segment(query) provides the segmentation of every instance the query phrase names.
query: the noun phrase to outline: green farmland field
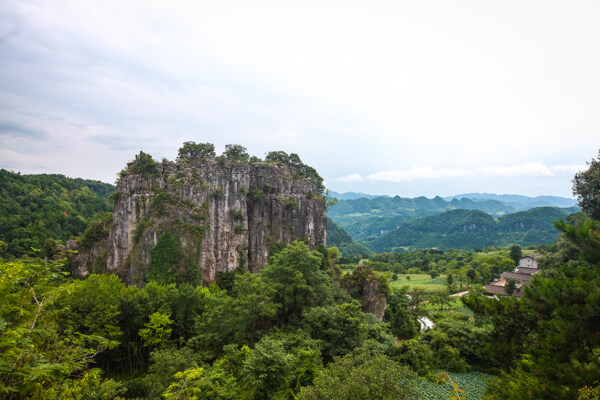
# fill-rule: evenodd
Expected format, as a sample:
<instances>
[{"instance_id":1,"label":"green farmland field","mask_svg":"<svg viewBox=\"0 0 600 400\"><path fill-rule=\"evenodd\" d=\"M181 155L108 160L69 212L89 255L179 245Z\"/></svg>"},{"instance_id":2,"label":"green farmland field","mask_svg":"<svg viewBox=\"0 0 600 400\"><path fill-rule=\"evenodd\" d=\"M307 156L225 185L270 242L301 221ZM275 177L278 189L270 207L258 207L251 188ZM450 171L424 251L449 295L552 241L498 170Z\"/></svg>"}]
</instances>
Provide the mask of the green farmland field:
<instances>
[{"instance_id":1,"label":"green farmland field","mask_svg":"<svg viewBox=\"0 0 600 400\"><path fill-rule=\"evenodd\" d=\"M457 383L459 389L464 391L468 400L478 400L482 398L487 386L487 380L494 378L494 376L477 371L465 373L449 373L452 380ZM434 383L424 379L420 385L420 391L423 395L425 399L430 400L448 399L452 390L451 386L447 380L440 384ZM438 375L445 371L436 371L436 375Z\"/></svg>"},{"instance_id":2,"label":"green farmland field","mask_svg":"<svg viewBox=\"0 0 600 400\"><path fill-rule=\"evenodd\" d=\"M446 278L439 278L431 279L430 275L426 274L398 274L398 279L389 283L392 288L399 288L403 286L408 286L410 291L415 288L423 289L427 292L433 292L437 291L444 290L446 286L444 284ZM408 276L411 279L407 279Z\"/></svg>"}]
</instances>

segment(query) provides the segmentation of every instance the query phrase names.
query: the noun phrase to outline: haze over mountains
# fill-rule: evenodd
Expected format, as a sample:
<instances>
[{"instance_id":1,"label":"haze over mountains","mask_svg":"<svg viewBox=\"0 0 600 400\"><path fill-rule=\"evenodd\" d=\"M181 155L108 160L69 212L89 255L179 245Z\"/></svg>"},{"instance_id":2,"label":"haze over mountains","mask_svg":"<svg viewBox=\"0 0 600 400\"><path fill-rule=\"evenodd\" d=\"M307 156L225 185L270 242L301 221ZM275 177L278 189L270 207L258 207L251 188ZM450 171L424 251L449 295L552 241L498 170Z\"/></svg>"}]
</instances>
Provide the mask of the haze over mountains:
<instances>
[{"instance_id":1,"label":"haze over mountains","mask_svg":"<svg viewBox=\"0 0 600 400\"><path fill-rule=\"evenodd\" d=\"M531 197L519 195L501 195L482 193L461 194L444 198L437 196L431 199L425 197L409 198L382 196L359 197L362 193L329 193L338 200L337 204L329 208L327 216L347 232L354 242L360 243L377 252L431 247L444 248L475 248L489 246L504 246L510 244L526 245L552 242L558 235L553 226L553 221L579 211L575 200L556 196L545 196Z\"/></svg>"},{"instance_id":2,"label":"haze over mountains","mask_svg":"<svg viewBox=\"0 0 600 400\"><path fill-rule=\"evenodd\" d=\"M557 196L539 196L533 197L515 194L508 194L482 193L475 192L442 197L445 200L450 201L454 199L489 200L496 200L507 203L512 203L520 205L527 204L535 204L534 207L550 206L561 207L571 207L577 204L576 199ZM353 200L363 198L371 199L381 197L391 198L399 196L379 195L375 195L357 192L347 192L341 193L333 191L329 191L330 196L342 200Z\"/></svg>"}]
</instances>

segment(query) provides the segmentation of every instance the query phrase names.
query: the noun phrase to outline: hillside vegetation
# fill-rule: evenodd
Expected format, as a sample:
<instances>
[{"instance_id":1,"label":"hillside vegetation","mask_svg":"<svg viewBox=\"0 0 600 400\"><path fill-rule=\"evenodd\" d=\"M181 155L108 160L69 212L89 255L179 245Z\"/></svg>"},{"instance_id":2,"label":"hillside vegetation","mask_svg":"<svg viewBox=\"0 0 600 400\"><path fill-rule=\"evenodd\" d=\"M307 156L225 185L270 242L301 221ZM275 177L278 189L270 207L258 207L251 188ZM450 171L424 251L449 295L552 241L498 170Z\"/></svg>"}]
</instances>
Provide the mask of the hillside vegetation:
<instances>
[{"instance_id":1,"label":"hillside vegetation","mask_svg":"<svg viewBox=\"0 0 600 400\"><path fill-rule=\"evenodd\" d=\"M345 230L339 227L334 221L327 217L327 247L337 247L344 257L354 256L358 256L362 258L367 257L372 253L368 248L361 244L355 243Z\"/></svg>"},{"instance_id":2,"label":"hillside vegetation","mask_svg":"<svg viewBox=\"0 0 600 400\"><path fill-rule=\"evenodd\" d=\"M346 231L356 241L371 240L388 232L399 228L401 224L428 216L437 215L444 212L458 209L469 210L479 210L498 218L509 214L527 210L538 207L561 207L570 206L571 213L579 210L573 206L573 200L559 197L547 196L532 198L524 196L509 195L484 195L473 193L474 198L458 197L444 199L438 196L432 199L424 197L410 198L380 196L367 198L351 198L339 201L328 209L328 216ZM345 198L344 193L341 198Z\"/></svg>"},{"instance_id":3,"label":"hillside vegetation","mask_svg":"<svg viewBox=\"0 0 600 400\"><path fill-rule=\"evenodd\" d=\"M559 236L552 222L570 215L574 209L563 209L552 207L542 207L503 216L496 220L490 215L478 210L454 210L408 222L399 225L397 229L377 238L363 241L366 246L376 252L385 252L412 249L437 248L441 249L456 248L460 249L465 248L472 249L490 246L505 246L511 244L518 244L522 246L551 243Z\"/></svg>"},{"instance_id":4,"label":"hillside vegetation","mask_svg":"<svg viewBox=\"0 0 600 400\"><path fill-rule=\"evenodd\" d=\"M0 251L13 256L21 256L30 252L31 248L42 249L48 253L52 253L58 244L63 244L68 239L82 234L91 223L113 209L113 202L108 196L115 191L115 186L97 181L66 177L62 175L23 175L2 169L0 175Z\"/></svg>"},{"instance_id":5,"label":"hillside vegetation","mask_svg":"<svg viewBox=\"0 0 600 400\"><path fill-rule=\"evenodd\" d=\"M553 223L560 235L554 243L523 250L516 246L475 251L434 249L376 254L342 263L338 251L320 246L309 247L304 239L271 247L266 264L253 274L242 266L218 273L213 283L166 282L151 274L143 287L127 286L117 275L105 273L74 277L66 273L65 261L36 253L16 258L4 253L0 258L0 399L118 399L327 400L360 399L411 400L451 398L496 400L513 399L586 400L600 398L600 159L592 161L588 170L576 175L574 187L583 211ZM474 233L490 235L501 228L512 235L547 229L550 220L566 210L539 208L497 219L479 210L453 210L407 223L424 237L430 229L442 238ZM540 253L539 272L529 281L521 298L505 295L488 298L480 285L513 268L522 254ZM90 187L48 185L58 199L81 198L64 204L29 200L44 198L44 190L14 180L25 188L11 207L35 215L37 204L51 216L49 205L84 210ZM342 245L352 239L332 224L332 240ZM95 236L94 223L83 237L93 243ZM445 379L443 385L431 385L431 381ZM41 182L52 182L52 177L42 176ZM158 242L151 252L160 255ZM162 244L173 243L170 236Z\"/></svg>"}]
</instances>

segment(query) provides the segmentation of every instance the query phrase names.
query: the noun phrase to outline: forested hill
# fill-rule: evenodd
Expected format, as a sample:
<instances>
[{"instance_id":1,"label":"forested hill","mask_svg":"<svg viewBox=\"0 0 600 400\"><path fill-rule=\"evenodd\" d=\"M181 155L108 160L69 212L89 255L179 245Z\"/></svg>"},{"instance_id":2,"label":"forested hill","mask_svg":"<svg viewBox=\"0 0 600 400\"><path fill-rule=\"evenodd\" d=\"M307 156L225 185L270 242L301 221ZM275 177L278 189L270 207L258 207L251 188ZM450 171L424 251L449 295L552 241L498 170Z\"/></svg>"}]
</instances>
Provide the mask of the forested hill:
<instances>
[{"instance_id":1,"label":"forested hill","mask_svg":"<svg viewBox=\"0 0 600 400\"><path fill-rule=\"evenodd\" d=\"M520 210L524 210L525 208L544 207L544 206L559 207L563 208L576 206L577 204L575 199L556 196L541 196L531 197L522 195L510 194L504 194L500 195L487 193L470 193L466 194L461 194L453 196L444 197L444 199L450 201L454 199L461 199L465 198L475 200L497 200L512 206Z\"/></svg>"},{"instance_id":2,"label":"forested hill","mask_svg":"<svg viewBox=\"0 0 600 400\"><path fill-rule=\"evenodd\" d=\"M24 175L2 169L0 173L0 242L0 252L19 257L30 252L31 248L42 249L52 252L56 245L55 241L63 242L84 232L90 223L108 212L112 211L113 203L108 196L115 191L115 186L98 181L73 178L55 174Z\"/></svg>"},{"instance_id":3,"label":"forested hill","mask_svg":"<svg viewBox=\"0 0 600 400\"><path fill-rule=\"evenodd\" d=\"M553 242L557 237L559 232L553 227L553 221L557 220L577 211L577 208L542 207L511 214L501 217L496 221L491 215L478 210L451 210L438 215L425 217L399 225L398 229L394 230L375 239L367 240L363 242L367 247L376 252L385 252L402 250L432 248L446 249L450 248L465 249L482 248L488 246L503 246L511 244L517 244L524 246Z\"/></svg>"},{"instance_id":4,"label":"forested hill","mask_svg":"<svg viewBox=\"0 0 600 400\"><path fill-rule=\"evenodd\" d=\"M355 243L347 232L342 228L337 225L334 221L327 217L327 247L336 247L339 249L343 256L361 256L365 257L369 256L372 252L362 244Z\"/></svg>"},{"instance_id":5,"label":"forested hill","mask_svg":"<svg viewBox=\"0 0 600 400\"><path fill-rule=\"evenodd\" d=\"M328 209L328 216L347 232L356 241L371 240L397 228L402 224L406 222L456 209L473 210L479 210L489 214L496 218L513 213L543 206L559 207L572 206L574 200L552 196L536 197L536 198L514 195L491 195L472 193L473 198L456 196L455 198L442 198L438 196L431 199L424 197L411 198L393 197L360 198L356 199L341 200Z\"/></svg>"}]
</instances>

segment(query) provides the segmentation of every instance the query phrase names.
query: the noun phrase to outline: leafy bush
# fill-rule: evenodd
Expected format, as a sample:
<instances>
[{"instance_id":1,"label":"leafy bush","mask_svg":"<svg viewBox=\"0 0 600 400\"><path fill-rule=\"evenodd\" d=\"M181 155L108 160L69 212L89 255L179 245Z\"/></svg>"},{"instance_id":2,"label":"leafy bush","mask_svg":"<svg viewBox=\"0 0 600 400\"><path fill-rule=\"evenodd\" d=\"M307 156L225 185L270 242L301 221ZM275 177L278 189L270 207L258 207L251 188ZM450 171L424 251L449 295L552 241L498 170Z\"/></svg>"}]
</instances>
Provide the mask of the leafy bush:
<instances>
[{"instance_id":1,"label":"leafy bush","mask_svg":"<svg viewBox=\"0 0 600 400\"><path fill-rule=\"evenodd\" d=\"M128 163L127 172L133 174L139 174L146 178L154 177L160 174L158 167L158 163L153 160L152 156L140 150L140 153L136 155L134 160Z\"/></svg>"},{"instance_id":2,"label":"leafy bush","mask_svg":"<svg viewBox=\"0 0 600 400\"><path fill-rule=\"evenodd\" d=\"M180 256L179 247L179 239L171 234L169 230L159 236L156 246L150 251L151 256L149 265L146 271L145 276L147 282L154 281L160 284L165 284L174 283L176 280L176 274L170 269L178 261Z\"/></svg>"}]
</instances>

